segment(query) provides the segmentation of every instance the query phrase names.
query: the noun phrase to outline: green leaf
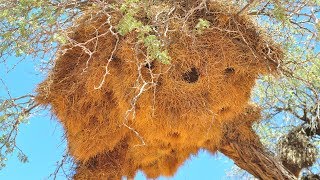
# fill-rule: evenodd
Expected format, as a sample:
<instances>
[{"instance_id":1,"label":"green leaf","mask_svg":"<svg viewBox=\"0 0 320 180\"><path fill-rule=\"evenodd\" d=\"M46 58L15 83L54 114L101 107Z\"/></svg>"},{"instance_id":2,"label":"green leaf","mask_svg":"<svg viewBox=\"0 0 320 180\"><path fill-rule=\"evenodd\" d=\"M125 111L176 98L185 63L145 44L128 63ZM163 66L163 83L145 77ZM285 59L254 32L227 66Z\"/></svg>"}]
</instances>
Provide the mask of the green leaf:
<instances>
[{"instance_id":1,"label":"green leaf","mask_svg":"<svg viewBox=\"0 0 320 180\"><path fill-rule=\"evenodd\" d=\"M27 163L28 161L28 157L24 154L20 152L19 151L18 156L19 161L21 161L23 163Z\"/></svg>"},{"instance_id":2,"label":"green leaf","mask_svg":"<svg viewBox=\"0 0 320 180\"><path fill-rule=\"evenodd\" d=\"M139 21L134 18L132 14L129 13L125 15L124 16L119 22L117 29L120 35L124 36L125 35L136 29L141 28L143 26L142 22Z\"/></svg>"},{"instance_id":3,"label":"green leaf","mask_svg":"<svg viewBox=\"0 0 320 180\"><path fill-rule=\"evenodd\" d=\"M3 115L1 115L0 118L0 123L3 123L6 119L7 121L8 116L5 114Z\"/></svg>"},{"instance_id":4,"label":"green leaf","mask_svg":"<svg viewBox=\"0 0 320 180\"><path fill-rule=\"evenodd\" d=\"M204 30L209 28L210 26L210 22L201 18L199 18L199 20L196 26L195 25L195 29L198 34L202 34Z\"/></svg>"}]
</instances>

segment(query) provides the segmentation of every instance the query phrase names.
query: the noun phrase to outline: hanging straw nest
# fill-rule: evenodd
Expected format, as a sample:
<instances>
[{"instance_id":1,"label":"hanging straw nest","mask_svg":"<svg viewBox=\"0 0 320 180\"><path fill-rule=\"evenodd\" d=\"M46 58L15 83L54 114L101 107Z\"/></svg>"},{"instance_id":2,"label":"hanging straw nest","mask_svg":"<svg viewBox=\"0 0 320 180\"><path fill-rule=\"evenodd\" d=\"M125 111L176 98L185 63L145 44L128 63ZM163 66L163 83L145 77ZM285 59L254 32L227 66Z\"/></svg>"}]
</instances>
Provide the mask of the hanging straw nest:
<instances>
[{"instance_id":1,"label":"hanging straw nest","mask_svg":"<svg viewBox=\"0 0 320 180\"><path fill-rule=\"evenodd\" d=\"M296 130L294 129L280 139L277 145L277 149L278 153L277 153L282 163L286 165L286 167L290 167L289 170L291 170L294 174L299 175L301 169L304 168L312 166L315 162L317 158L318 152L317 147L313 144L310 141L310 137L307 136L304 131L300 129Z\"/></svg>"},{"instance_id":2,"label":"hanging straw nest","mask_svg":"<svg viewBox=\"0 0 320 180\"><path fill-rule=\"evenodd\" d=\"M319 180L320 179L320 175L316 174L304 174L301 178L301 180Z\"/></svg>"},{"instance_id":3,"label":"hanging straw nest","mask_svg":"<svg viewBox=\"0 0 320 180\"><path fill-rule=\"evenodd\" d=\"M233 122L250 107L249 102L251 91L259 74L264 74L274 72L282 55L281 49L266 37L246 15L236 15L237 8L214 1L160 1L152 5L146 4L149 13L140 10L135 16L141 22L149 25L154 29L153 34L161 40L162 48L167 50L170 57L170 64L165 64L148 56L149 49L138 40L138 32L132 31L123 36L116 33L117 24L124 18L123 12L112 10L108 11L94 8L85 12L83 16L76 21L68 36L70 43L61 46L61 53L57 57L53 68L45 81L40 84L37 90L37 102L43 105L50 105L53 112L61 122L65 130L70 154L74 157L79 165L75 179L86 179L119 178L124 175L131 177L140 169L144 171L148 177L172 176L188 157L203 148L216 151L223 137L223 127ZM199 18L208 21L211 26L204 28L199 26ZM245 118L240 121L256 121L257 119ZM242 132L250 135L252 129Z\"/></svg>"}]
</instances>

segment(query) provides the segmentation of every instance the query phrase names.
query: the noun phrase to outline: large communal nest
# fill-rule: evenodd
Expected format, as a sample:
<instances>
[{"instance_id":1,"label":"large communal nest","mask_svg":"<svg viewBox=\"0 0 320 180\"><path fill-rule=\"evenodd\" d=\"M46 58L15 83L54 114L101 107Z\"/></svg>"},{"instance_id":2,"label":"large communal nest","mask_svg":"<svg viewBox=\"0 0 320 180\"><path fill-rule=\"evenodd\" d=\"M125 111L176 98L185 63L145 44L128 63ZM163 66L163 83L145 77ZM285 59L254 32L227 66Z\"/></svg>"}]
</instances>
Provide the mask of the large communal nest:
<instances>
[{"instance_id":1,"label":"large communal nest","mask_svg":"<svg viewBox=\"0 0 320 180\"><path fill-rule=\"evenodd\" d=\"M150 55L154 50L139 40L139 32L133 30L122 36L117 31L117 26L126 16L124 11L94 6L85 12L83 16L75 22L68 35L68 43L60 46L61 52L55 60L55 65L44 82L39 85L38 90L37 102L43 105L51 105L52 111L61 122L65 130L70 154L75 158L79 166L75 178L82 179L118 179L122 176L133 177L140 168L148 177L171 176L191 154L195 154L201 149L209 149L212 153L216 152L222 142L225 126L233 126L233 122L240 121L249 124L259 119L259 110L249 104L251 91L259 74L271 73L276 69L278 60L282 58L282 51L258 29L249 17L237 14L238 10L231 6L215 1L157 1L152 4L148 1L144 6L148 13L143 8L133 16L144 24L149 25L153 30L149 33L159 39L161 51L167 50L171 62L166 65ZM254 133L249 125L242 133L242 138L250 140ZM198 26L201 19L210 23L209 27ZM116 1L112 7L118 6Z\"/></svg>"}]
</instances>

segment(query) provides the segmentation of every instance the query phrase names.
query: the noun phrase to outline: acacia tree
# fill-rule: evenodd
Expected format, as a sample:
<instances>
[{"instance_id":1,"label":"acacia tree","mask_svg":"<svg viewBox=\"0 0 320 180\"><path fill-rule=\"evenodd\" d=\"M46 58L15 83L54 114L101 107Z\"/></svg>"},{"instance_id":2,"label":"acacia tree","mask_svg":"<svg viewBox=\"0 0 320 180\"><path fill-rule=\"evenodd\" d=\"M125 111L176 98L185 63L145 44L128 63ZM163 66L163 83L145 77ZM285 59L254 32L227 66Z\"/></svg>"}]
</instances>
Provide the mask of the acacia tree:
<instances>
[{"instance_id":1,"label":"acacia tree","mask_svg":"<svg viewBox=\"0 0 320 180\"><path fill-rule=\"evenodd\" d=\"M320 92L320 63L319 59L320 45L319 47L320 23L319 21L320 13L319 1L273 1L261 3L247 13L257 16L261 19L260 24L268 29L281 44L286 53L286 57L279 65L280 74L276 77L269 76L261 77L254 93L253 99L264 109L264 120L255 126L266 145L280 156L279 151L289 147L279 147L276 142L280 139L280 144L282 139L290 136L290 132L286 137L287 132L299 131L303 133L307 139L315 145L319 146L319 139L320 131L318 123L320 122ZM319 173L319 159L313 166L306 169L306 173ZM295 161L299 161L295 152L303 156L306 154L294 151L289 156ZM312 149L305 146L304 152ZM290 147L299 149L299 145L291 145L297 147ZM300 137L296 132L295 137ZM294 140L296 142L301 140Z\"/></svg>"},{"instance_id":2,"label":"acacia tree","mask_svg":"<svg viewBox=\"0 0 320 180\"><path fill-rule=\"evenodd\" d=\"M320 64L319 57L320 47L319 43L320 35L320 0L314 0L272 0L268 1L248 0L235 0L231 2L239 8L238 14L247 14L256 19L258 24L266 30L282 47L285 53L285 58L279 63L278 74L274 76L261 76L251 98L264 109L263 120L254 126L265 146L277 156L279 147L275 145L280 136L284 136L290 131L298 129L304 131L309 143L319 144L320 129L318 125L320 118ZM6 72L11 72L18 63L22 63L30 58L39 63L40 71L45 72L52 67L54 57L57 53L60 44L73 43L81 47L81 43L72 42L68 37L70 27L74 26L74 21L90 8L104 9L110 7L119 9L128 12L120 25L111 31L115 33L123 34L139 27L141 32L148 31L149 26L144 25L132 16L140 0L124 0L120 6L114 6L113 1L93 0L83 0L79 1L69 0L13 0L11 1L0 2L0 61L4 66ZM21 161L26 162L27 158L16 144L15 139L18 133L19 125L27 121L30 114L36 113L37 105L33 102L34 95L30 93L20 97L12 97L7 89L8 95L0 98L0 159L1 167L5 167L5 162L7 155L17 150ZM146 37L144 41L147 48L153 49L151 56L158 57L160 61L165 62L169 59L165 51L159 50L162 41L153 37ZM319 159L315 165L307 169L315 173L319 173L318 167ZM209 26L204 19L197 25L200 30ZM19 57L17 62L7 62L10 56ZM0 79L3 87L6 87L4 81ZM90 55L91 51L87 49L84 51Z\"/></svg>"}]
</instances>

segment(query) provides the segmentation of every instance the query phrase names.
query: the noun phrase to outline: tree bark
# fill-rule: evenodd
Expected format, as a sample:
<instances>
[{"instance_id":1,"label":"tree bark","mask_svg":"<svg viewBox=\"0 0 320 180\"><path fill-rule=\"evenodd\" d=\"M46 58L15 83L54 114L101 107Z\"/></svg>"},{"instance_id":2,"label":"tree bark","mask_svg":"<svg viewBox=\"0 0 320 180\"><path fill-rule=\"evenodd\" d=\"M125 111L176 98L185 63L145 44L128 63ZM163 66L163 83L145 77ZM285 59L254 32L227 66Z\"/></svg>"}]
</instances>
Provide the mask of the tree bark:
<instances>
[{"instance_id":1,"label":"tree bark","mask_svg":"<svg viewBox=\"0 0 320 180\"><path fill-rule=\"evenodd\" d=\"M254 132L249 124L235 124L232 126L227 126L224 135L224 139L221 145L218 150L225 155L233 160L236 165L245 170L254 176L259 179L266 180L272 179L281 180L287 180L298 179L292 172L290 172L289 168L281 164L281 162L274 158L274 156L267 152L261 143L258 136Z\"/></svg>"},{"instance_id":2,"label":"tree bark","mask_svg":"<svg viewBox=\"0 0 320 180\"><path fill-rule=\"evenodd\" d=\"M245 170L257 178L265 180L273 179L282 180L286 180L297 179L293 174L271 156L269 155L261 149L251 145L244 146L238 143L231 143L224 146L219 149L219 150L234 161L236 165Z\"/></svg>"},{"instance_id":3,"label":"tree bark","mask_svg":"<svg viewBox=\"0 0 320 180\"><path fill-rule=\"evenodd\" d=\"M252 123L256 121L260 118L259 110L251 110L244 113L237 117L237 121L233 121L232 123L224 124L222 128L224 133L223 139L218 150L225 155L233 160L235 164L246 171L254 176L259 179L267 180L272 179L281 180L285 180L298 179L293 173L298 174L295 172L290 171L290 167L287 167L274 157L274 155L267 151L261 142L259 137L252 128ZM297 170L300 172L301 169Z\"/></svg>"}]
</instances>

